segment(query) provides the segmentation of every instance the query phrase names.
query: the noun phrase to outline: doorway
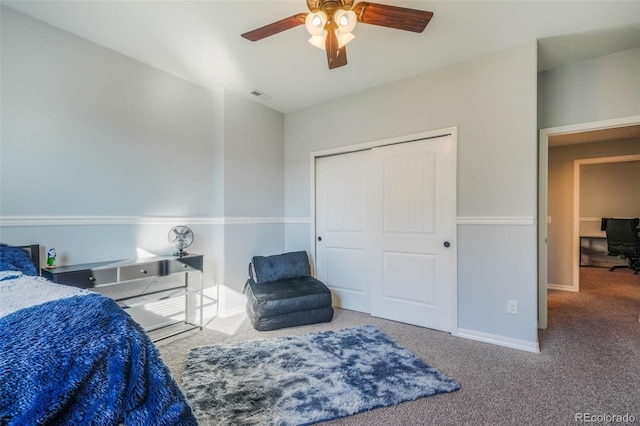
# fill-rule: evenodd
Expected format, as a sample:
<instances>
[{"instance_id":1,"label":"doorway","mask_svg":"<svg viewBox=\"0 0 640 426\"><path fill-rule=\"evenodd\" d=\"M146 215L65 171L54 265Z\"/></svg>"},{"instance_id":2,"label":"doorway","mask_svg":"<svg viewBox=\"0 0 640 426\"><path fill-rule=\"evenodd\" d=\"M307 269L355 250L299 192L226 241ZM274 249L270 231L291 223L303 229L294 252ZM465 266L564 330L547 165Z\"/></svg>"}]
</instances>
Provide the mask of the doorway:
<instances>
[{"instance_id":1,"label":"doorway","mask_svg":"<svg viewBox=\"0 0 640 426\"><path fill-rule=\"evenodd\" d=\"M538 327L542 329L547 328L547 299L548 277L548 229L550 217L548 213L549 171L549 148L551 140L560 138L564 144L580 144L599 141L628 139L629 138L640 138L640 116L633 116L624 118L544 129L540 130L539 149L539 198L538 202L539 208L538 214L539 220L538 253ZM574 274L579 273L577 260L579 251L579 224L575 220L571 224L573 231L573 237L570 243L572 248L574 267ZM577 210L575 198L574 201L573 212Z\"/></svg>"},{"instance_id":2,"label":"doorway","mask_svg":"<svg viewBox=\"0 0 640 426\"><path fill-rule=\"evenodd\" d=\"M572 241L579 241L584 236L593 236L606 237L604 231L600 231L602 217L640 217L640 210L629 206L637 203L623 203L618 199L611 199L607 202L605 197L640 197L640 179L634 178L618 184L626 189L621 195L615 192L617 188L604 188L608 191L607 195L601 191L601 202L608 204L597 209L601 213L597 215L591 214L585 215L582 209L584 203L581 202L584 187L583 182L583 174L594 166L604 166L619 165L618 170L626 165L632 165L631 170L637 170L637 163L640 159L640 154L630 154L632 155L612 156L574 160L574 177L573 202L574 208ZM573 262L573 277L571 290L577 292L580 288L580 262ZM572 259L580 259L580 244L574 245ZM591 186L597 186L599 182L591 182Z\"/></svg>"},{"instance_id":3,"label":"doorway","mask_svg":"<svg viewBox=\"0 0 640 426\"><path fill-rule=\"evenodd\" d=\"M379 317L450 332L455 329L457 312L456 269L456 185L455 134L438 132L377 142L368 146L345 147L343 152L315 153L313 157L314 195L314 255L317 277L332 290L335 306L369 313Z\"/></svg>"}]
</instances>

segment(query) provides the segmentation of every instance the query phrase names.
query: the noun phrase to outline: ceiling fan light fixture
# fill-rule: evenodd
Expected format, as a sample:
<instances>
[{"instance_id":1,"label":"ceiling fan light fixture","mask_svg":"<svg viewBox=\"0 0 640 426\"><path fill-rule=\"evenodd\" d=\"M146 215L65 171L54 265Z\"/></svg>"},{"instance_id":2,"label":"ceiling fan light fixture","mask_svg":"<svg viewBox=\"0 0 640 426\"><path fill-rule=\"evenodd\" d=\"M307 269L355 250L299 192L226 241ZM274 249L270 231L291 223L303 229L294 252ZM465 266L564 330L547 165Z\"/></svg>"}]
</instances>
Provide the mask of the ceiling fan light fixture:
<instances>
[{"instance_id":1,"label":"ceiling fan light fixture","mask_svg":"<svg viewBox=\"0 0 640 426\"><path fill-rule=\"evenodd\" d=\"M326 30L325 32L324 30L321 34L317 35L313 35L309 38L308 42L314 46L320 49L324 50L325 49L325 45L327 34Z\"/></svg>"},{"instance_id":2,"label":"ceiling fan light fixture","mask_svg":"<svg viewBox=\"0 0 640 426\"><path fill-rule=\"evenodd\" d=\"M356 25L357 17L354 11L350 10L338 9L334 14L334 20L337 24L339 33L344 34L348 34L352 32Z\"/></svg>"},{"instance_id":3,"label":"ceiling fan light fixture","mask_svg":"<svg viewBox=\"0 0 640 426\"><path fill-rule=\"evenodd\" d=\"M355 38L355 36L351 33L347 33L343 34L336 30L336 34L338 42L338 48L341 48Z\"/></svg>"},{"instance_id":4,"label":"ceiling fan light fixture","mask_svg":"<svg viewBox=\"0 0 640 426\"><path fill-rule=\"evenodd\" d=\"M319 36L324 32L324 28L326 24L328 19L326 14L322 11L318 11L307 14L305 21L305 26L308 32L313 36Z\"/></svg>"},{"instance_id":5,"label":"ceiling fan light fixture","mask_svg":"<svg viewBox=\"0 0 640 426\"><path fill-rule=\"evenodd\" d=\"M337 26L336 35L338 42L338 46L340 49L356 37L352 33L357 21L356 13L351 10L338 9L333 15L333 19Z\"/></svg>"}]
</instances>

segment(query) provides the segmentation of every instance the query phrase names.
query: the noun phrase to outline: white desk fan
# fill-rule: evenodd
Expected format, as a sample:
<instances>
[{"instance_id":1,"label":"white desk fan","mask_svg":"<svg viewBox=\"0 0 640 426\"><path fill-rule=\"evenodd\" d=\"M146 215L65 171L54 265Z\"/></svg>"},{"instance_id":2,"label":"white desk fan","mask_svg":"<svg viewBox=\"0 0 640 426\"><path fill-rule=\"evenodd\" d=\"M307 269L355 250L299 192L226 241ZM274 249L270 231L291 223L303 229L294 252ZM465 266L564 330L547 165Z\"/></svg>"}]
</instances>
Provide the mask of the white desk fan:
<instances>
[{"instance_id":1,"label":"white desk fan","mask_svg":"<svg viewBox=\"0 0 640 426\"><path fill-rule=\"evenodd\" d=\"M172 255L181 257L189 254L183 249L189 247L192 243L194 238L192 230L186 226L175 226L169 231L168 238L169 243L179 250Z\"/></svg>"}]
</instances>

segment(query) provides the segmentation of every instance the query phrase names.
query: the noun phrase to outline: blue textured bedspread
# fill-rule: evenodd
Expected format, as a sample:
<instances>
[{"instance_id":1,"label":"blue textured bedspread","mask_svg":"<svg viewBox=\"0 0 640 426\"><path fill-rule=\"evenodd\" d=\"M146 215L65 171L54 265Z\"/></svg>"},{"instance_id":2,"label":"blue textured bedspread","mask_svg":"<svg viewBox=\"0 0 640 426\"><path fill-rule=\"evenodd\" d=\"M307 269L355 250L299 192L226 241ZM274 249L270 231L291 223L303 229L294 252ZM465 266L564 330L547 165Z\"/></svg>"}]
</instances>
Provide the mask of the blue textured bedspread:
<instances>
[{"instance_id":1,"label":"blue textured bedspread","mask_svg":"<svg viewBox=\"0 0 640 426\"><path fill-rule=\"evenodd\" d=\"M73 425L197 425L195 417L183 394L150 340L140 327L112 300L97 294L90 293L47 302L21 309L0 318L0 425L68 424Z\"/></svg>"}]
</instances>

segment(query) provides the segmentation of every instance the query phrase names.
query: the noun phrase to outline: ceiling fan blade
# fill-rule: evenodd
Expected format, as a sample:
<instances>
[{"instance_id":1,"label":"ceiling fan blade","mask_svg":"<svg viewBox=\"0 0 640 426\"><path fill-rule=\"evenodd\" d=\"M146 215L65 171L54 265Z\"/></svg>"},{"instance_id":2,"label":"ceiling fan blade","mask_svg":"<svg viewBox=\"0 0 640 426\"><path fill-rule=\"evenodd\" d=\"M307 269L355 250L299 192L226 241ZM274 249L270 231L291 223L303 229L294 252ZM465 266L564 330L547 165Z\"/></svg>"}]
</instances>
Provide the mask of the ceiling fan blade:
<instances>
[{"instance_id":1,"label":"ceiling fan blade","mask_svg":"<svg viewBox=\"0 0 640 426\"><path fill-rule=\"evenodd\" d=\"M394 6L365 2L360 2L355 4L352 10L356 13L359 22L419 33L423 32L433 15L432 12Z\"/></svg>"},{"instance_id":2,"label":"ceiling fan blade","mask_svg":"<svg viewBox=\"0 0 640 426\"><path fill-rule=\"evenodd\" d=\"M307 13L301 13L283 19L245 33L241 34L242 37L254 42L278 33L295 27L304 24Z\"/></svg>"},{"instance_id":3,"label":"ceiling fan blade","mask_svg":"<svg viewBox=\"0 0 640 426\"><path fill-rule=\"evenodd\" d=\"M339 48L338 45L338 40L335 31L332 30L328 31L325 43L325 48L327 56L329 70L343 66L347 64L346 50L346 46Z\"/></svg>"}]
</instances>

